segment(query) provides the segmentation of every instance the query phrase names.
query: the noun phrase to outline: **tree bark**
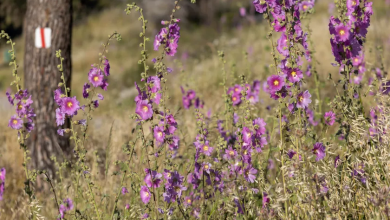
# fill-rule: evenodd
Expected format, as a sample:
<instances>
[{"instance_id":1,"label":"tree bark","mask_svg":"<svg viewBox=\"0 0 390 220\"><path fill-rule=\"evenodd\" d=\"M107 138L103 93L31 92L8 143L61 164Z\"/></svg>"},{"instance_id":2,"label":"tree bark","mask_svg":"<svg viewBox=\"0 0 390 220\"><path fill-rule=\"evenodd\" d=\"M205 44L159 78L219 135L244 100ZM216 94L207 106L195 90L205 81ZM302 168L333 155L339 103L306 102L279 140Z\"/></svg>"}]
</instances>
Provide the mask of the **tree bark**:
<instances>
[{"instance_id":1,"label":"tree bark","mask_svg":"<svg viewBox=\"0 0 390 220\"><path fill-rule=\"evenodd\" d=\"M58 107L53 98L54 90L58 88L58 83L62 82L60 73L57 67L61 62L56 56L56 50L61 50L64 58L63 64L65 79L67 83L67 87L70 87L71 75L71 47L72 25L72 0L27 0L27 8L24 25L25 45L24 68L25 86L32 95L34 108L36 115L35 128L31 135L28 145L31 152L32 165L34 169L46 170L53 175L55 174L55 168L50 156L56 156L59 160L64 156L68 154L70 150L70 144L68 138L64 137L60 137L57 133L58 128L56 124L55 109ZM51 48L35 48L35 30L39 27L44 28L46 27L51 28ZM65 123L64 127L69 127L69 120Z\"/></svg>"}]
</instances>

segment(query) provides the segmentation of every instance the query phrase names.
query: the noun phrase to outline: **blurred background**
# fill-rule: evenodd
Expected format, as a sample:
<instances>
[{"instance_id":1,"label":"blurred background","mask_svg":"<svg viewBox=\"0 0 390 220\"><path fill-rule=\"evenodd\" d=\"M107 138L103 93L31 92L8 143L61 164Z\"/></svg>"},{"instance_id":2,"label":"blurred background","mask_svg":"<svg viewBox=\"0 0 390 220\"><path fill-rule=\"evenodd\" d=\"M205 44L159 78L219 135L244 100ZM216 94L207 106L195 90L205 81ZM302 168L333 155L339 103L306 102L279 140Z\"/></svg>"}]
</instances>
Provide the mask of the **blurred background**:
<instances>
[{"instance_id":1,"label":"blurred background","mask_svg":"<svg viewBox=\"0 0 390 220\"><path fill-rule=\"evenodd\" d=\"M169 105L172 111L178 113L179 128L183 134L191 134L197 124L188 119L193 118L194 110L184 111L182 107L180 85L187 89L194 89L199 97L205 101L204 112L217 113L223 105L222 98L221 77L221 64L217 55L217 50L225 50L228 74L235 77L244 73L250 81L257 79L263 82L272 73L268 65L272 63L271 48L267 36L270 28L262 15L257 13L249 0L197 0L197 4L191 4L189 0L182 0L180 4L181 8L175 15L180 19L181 35L178 51L175 57L168 57L166 63L173 71L168 78L168 92L171 98ZM87 81L88 72L92 64L97 63L102 47L108 35L116 31L123 36L120 42L113 41L109 47L107 57L110 61L111 71L108 90L102 94L106 97L95 112L90 132L90 143L102 156L108 139L110 127L113 122L112 149L114 157L120 157L122 144L131 138L131 130L136 125L129 115L134 114L134 98L137 93L133 82L139 82L143 67L137 63L140 58L139 37L142 25L137 19L139 14L133 13L127 16L124 11L126 4L132 2L121 0L73 0L73 28L71 57L72 61L72 94L81 98L83 84ZM4 92L11 90L12 70L7 63L11 60L7 53L10 49L3 39L0 44L0 166L7 169L6 193L0 207L1 212L14 212L10 209L21 203L17 199L22 192L24 179L22 166L23 156L17 142L16 131L6 127L14 109L8 102ZM334 61L329 41L330 36L328 28L329 16L337 14L332 0L316 0L314 14L302 19L306 30L309 25L312 32L312 39L315 46L314 57L321 80L326 81L328 73L337 74L339 69L330 65ZM389 70L390 30L388 23L390 19L390 0L374 0L374 13L365 46L367 69L373 68L379 65L376 58L378 55L377 46L381 46L385 49L383 59L386 70ZM23 77L24 37L23 29L26 0L0 0L0 29L9 33L16 43L16 54L19 66L19 75ZM152 66L151 59L161 53L153 50L153 39L161 27L160 20L168 20L174 4L174 0L140 0L135 2L144 8L145 17L149 21L147 33L151 40L147 46L150 54L150 66ZM264 91L260 93L260 102L256 106L260 112L267 112L274 103ZM323 83L320 93L325 105L333 94L332 83ZM191 143L194 137L190 135L183 135L184 142ZM280 37L275 35L273 37L274 43ZM104 163L105 158L101 157L98 162ZM366 79L371 74L367 70Z\"/></svg>"}]
</instances>

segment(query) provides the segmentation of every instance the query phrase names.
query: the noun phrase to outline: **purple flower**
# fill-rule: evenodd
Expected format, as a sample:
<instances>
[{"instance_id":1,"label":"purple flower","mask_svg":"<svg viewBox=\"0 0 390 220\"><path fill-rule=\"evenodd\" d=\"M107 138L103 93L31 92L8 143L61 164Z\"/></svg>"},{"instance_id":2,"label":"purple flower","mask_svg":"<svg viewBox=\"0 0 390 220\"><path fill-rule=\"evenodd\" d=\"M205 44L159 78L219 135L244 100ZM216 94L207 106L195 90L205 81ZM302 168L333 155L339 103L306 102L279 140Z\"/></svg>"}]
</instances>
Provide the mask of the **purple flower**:
<instances>
[{"instance_id":1,"label":"purple flower","mask_svg":"<svg viewBox=\"0 0 390 220\"><path fill-rule=\"evenodd\" d=\"M306 12L308 10L312 8L313 8L314 4L312 2L308 1L302 1L299 5L300 11Z\"/></svg>"},{"instance_id":2,"label":"purple flower","mask_svg":"<svg viewBox=\"0 0 390 220\"><path fill-rule=\"evenodd\" d=\"M284 78L278 75L273 75L269 77L268 76L267 82L269 91L271 92L275 92L280 91L285 84Z\"/></svg>"},{"instance_id":3,"label":"purple flower","mask_svg":"<svg viewBox=\"0 0 390 220\"><path fill-rule=\"evenodd\" d=\"M359 5L359 0L347 0L347 7L348 11L349 11L353 12Z\"/></svg>"},{"instance_id":4,"label":"purple flower","mask_svg":"<svg viewBox=\"0 0 390 220\"><path fill-rule=\"evenodd\" d=\"M334 167L337 168L339 166L340 162L340 156L338 156L340 155L336 156L334 163Z\"/></svg>"},{"instance_id":5,"label":"purple flower","mask_svg":"<svg viewBox=\"0 0 390 220\"><path fill-rule=\"evenodd\" d=\"M18 117L17 115L13 115L9 121L8 127L11 127L13 129L18 130L22 128L23 126L23 120L19 118Z\"/></svg>"},{"instance_id":6,"label":"purple flower","mask_svg":"<svg viewBox=\"0 0 390 220\"><path fill-rule=\"evenodd\" d=\"M210 147L208 141L207 141L202 145L201 146L201 152L206 155L209 156L210 156L213 150L213 147Z\"/></svg>"},{"instance_id":7,"label":"purple flower","mask_svg":"<svg viewBox=\"0 0 390 220\"><path fill-rule=\"evenodd\" d=\"M335 27L336 34L335 35L337 41L341 42L345 42L349 39L350 35L350 26L347 26L342 23L341 23L336 26Z\"/></svg>"},{"instance_id":8,"label":"purple flower","mask_svg":"<svg viewBox=\"0 0 390 220\"><path fill-rule=\"evenodd\" d=\"M234 158L237 154L237 152L233 149L232 148L230 145L229 148L225 150L225 155L224 153L223 158L226 160L230 160Z\"/></svg>"},{"instance_id":9,"label":"purple flower","mask_svg":"<svg viewBox=\"0 0 390 220\"><path fill-rule=\"evenodd\" d=\"M84 98L88 98L89 96L89 90L88 90L90 87L91 86L87 83L85 83L83 87L83 93L82 93Z\"/></svg>"},{"instance_id":10,"label":"purple flower","mask_svg":"<svg viewBox=\"0 0 390 220\"><path fill-rule=\"evenodd\" d=\"M73 209L73 201L69 198L67 198L63 200L64 205L65 209L65 211L69 211Z\"/></svg>"},{"instance_id":11,"label":"purple flower","mask_svg":"<svg viewBox=\"0 0 390 220\"><path fill-rule=\"evenodd\" d=\"M156 188L160 187L162 180L161 181L162 174L156 172L158 171L153 171L146 169L145 171L146 173L146 177L145 175L144 181L149 188L154 187L152 188Z\"/></svg>"},{"instance_id":12,"label":"purple flower","mask_svg":"<svg viewBox=\"0 0 390 220\"><path fill-rule=\"evenodd\" d=\"M360 63L361 65L364 59L364 54L361 52L359 52L359 56L357 56L353 58L352 57L352 62L353 66L357 67L358 65L359 67Z\"/></svg>"},{"instance_id":13,"label":"purple flower","mask_svg":"<svg viewBox=\"0 0 390 220\"><path fill-rule=\"evenodd\" d=\"M104 90L106 91L109 84L108 83L106 79L103 79L102 83L100 87Z\"/></svg>"},{"instance_id":14,"label":"purple flower","mask_svg":"<svg viewBox=\"0 0 390 220\"><path fill-rule=\"evenodd\" d=\"M82 119L77 122L80 126L81 125L86 126L87 122L85 119Z\"/></svg>"},{"instance_id":15,"label":"purple flower","mask_svg":"<svg viewBox=\"0 0 390 220\"><path fill-rule=\"evenodd\" d=\"M62 93L60 88L59 88L55 90L54 93L54 99L57 104L57 105L61 106L62 104L62 99L61 97Z\"/></svg>"},{"instance_id":16,"label":"purple flower","mask_svg":"<svg viewBox=\"0 0 390 220\"><path fill-rule=\"evenodd\" d=\"M252 141L252 133L249 128L245 127L244 126L242 133L243 141L248 144L250 144Z\"/></svg>"},{"instance_id":17,"label":"purple flower","mask_svg":"<svg viewBox=\"0 0 390 220\"><path fill-rule=\"evenodd\" d=\"M141 118L142 120L146 120L151 118L153 115L153 111L152 107L148 102L147 100L141 100L143 101L138 101L136 105L136 114L138 114Z\"/></svg>"},{"instance_id":18,"label":"purple flower","mask_svg":"<svg viewBox=\"0 0 390 220\"><path fill-rule=\"evenodd\" d=\"M74 98L68 97L64 97L62 100L61 111L66 114L70 116L76 115L80 107L79 108L79 103L76 98L76 96L72 97Z\"/></svg>"},{"instance_id":19,"label":"purple flower","mask_svg":"<svg viewBox=\"0 0 390 220\"><path fill-rule=\"evenodd\" d=\"M126 204L125 207L126 210L129 210L130 209L130 205L128 204Z\"/></svg>"},{"instance_id":20,"label":"purple flower","mask_svg":"<svg viewBox=\"0 0 390 220\"><path fill-rule=\"evenodd\" d=\"M311 102L311 95L307 89L306 91L299 93L297 97L297 105L296 103L297 108L304 108L308 107L308 106Z\"/></svg>"},{"instance_id":21,"label":"purple flower","mask_svg":"<svg viewBox=\"0 0 390 220\"><path fill-rule=\"evenodd\" d=\"M99 106L99 100L94 100L93 103L94 108L98 108Z\"/></svg>"},{"instance_id":22,"label":"purple flower","mask_svg":"<svg viewBox=\"0 0 390 220\"><path fill-rule=\"evenodd\" d=\"M284 34L286 33L282 33L282 34L278 40L277 43L278 44L277 47L278 52L284 56L288 56L289 55L288 44L288 40L286 35Z\"/></svg>"},{"instance_id":23,"label":"purple flower","mask_svg":"<svg viewBox=\"0 0 390 220\"><path fill-rule=\"evenodd\" d=\"M322 143L318 142L313 145L314 148L312 150L313 154L317 155L316 156L316 161L322 160L325 156L326 154L325 150L325 146Z\"/></svg>"},{"instance_id":24,"label":"purple flower","mask_svg":"<svg viewBox=\"0 0 390 220\"><path fill-rule=\"evenodd\" d=\"M262 118L258 118L254 120L253 121L253 125L257 135L261 136L262 135L266 132L266 127L265 129L266 124Z\"/></svg>"},{"instance_id":25,"label":"purple flower","mask_svg":"<svg viewBox=\"0 0 390 220\"><path fill-rule=\"evenodd\" d=\"M149 214L147 213L146 213L142 215L141 218L142 219L148 219L149 218Z\"/></svg>"},{"instance_id":26,"label":"purple flower","mask_svg":"<svg viewBox=\"0 0 390 220\"><path fill-rule=\"evenodd\" d=\"M179 146L179 142L180 140L178 136L173 136L170 141L169 145L169 149L172 150L177 150Z\"/></svg>"},{"instance_id":27,"label":"purple flower","mask_svg":"<svg viewBox=\"0 0 390 220\"><path fill-rule=\"evenodd\" d=\"M144 186L141 186L140 195L142 202L145 204L149 203L151 196L151 194L148 188L149 187Z\"/></svg>"},{"instance_id":28,"label":"purple flower","mask_svg":"<svg viewBox=\"0 0 390 220\"><path fill-rule=\"evenodd\" d=\"M164 128L160 126L155 126L154 129L154 137L156 140L157 141L161 143L163 143L165 138Z\"/></svg>"},{"instance_id":29,"label":"purple flower","mask_svg":"<svg viewBox=\"0 0 390 220\"><path fill-rule=\"evenodd\" d=\"M103 79L104 77L101 73L100 69L96 68L92 68L89 72L88 74L88 78L91 84L95 87L97 87L102 86L103 82Z\"/></svg>"},{"instance_id":30,"label":"purple flower","mask_svg":"<svg viewBox=\"0 0 390 220\"><path fill-rule=\"evenodd\" d=\"M8 91L7 90L6 95L10 104L13 105L14 105L14 97L13 99Z\"/></svg>"},{"instance_id":31,"label":"purple flower","mask_svg":"<svg viewBox=\"0 0 390 220\"><path fill-rule=\"evenodd\" d=\"M266 11L267 7L267 5L265 1L264 0L260 1L258 0L254 0L253 3L254 6L256 11L259 13L262 13Z\"/></svg>"},{"instance_id":32,"label":"purple flower","mask_svg":"<svg viewBox=\"0 0 390 220\"><path fill-rule=\"evenodd\" d=\"M64 124L65 120L65 113L62 112L60 108L57 108L56 111L56 120L57 126L60 126Z\"/></svg>"},{"instance_id":33,"label":"purple flower","mask_svg":"<svg viewBox=\"0 0 390 220\"><path fill-rule=\"evenodd\" d=\"M58 135L63 136L64 134L64 129L58 129L57 132Z\"/></svg>"},{"instance_id":34,"label":"purple flower","mask_svg":"<svg viewBox=\"0 0 390 220\"><path fill-rule=\"evenodd\" d=\"M233 105L235 106L240 104L241 102L241 94L233 94L232 99Z\"/></svg>"},{"instance_id":35,"label":"purple flower","mask_svg":"<svg viewBox=\"0 0 390 220\"><path fill-rule=\"evenodd\" d=\"M287 154L290 159L292 159L296 153L295 151L290 149Z\"/></svg>"},{"instance_id":36,"label":"purple flower","mask_svg":"<svg viewBox=\"0 0 390 220\"><path fill-rule=\"evenodd\" d=\"M270 198L269 198L267 193L265 192L263 192L263 195L262 202L263 207L264 209L267 205L268 204L270 203Z\"/></svg>"},{"instance_id":37,"label":"purple flower","mask_svg":"<svg viewBox=\"0 0 390 220\"><path fill-rule=\"evenodd\" d=\"M336 117L335 113L334 113L331 111L327 112L324 115L325 124L326 124L330 126L332 126L334 124Z\"/></svg>"},{"instance_id":38,"label":"purple flower","mask_svg":"<svg viewBox=\"0 0 390 220\"><path fill-rule=\"evenodd\" d=\"M287 79L291 82L293 83L298 82L303 78L303 74L301 70L297 68L291 69L289 68L287 71Z\"/></svg>"},{"instance_id":39,"label":"purple flower","mask_svg":"<svg viewBox=\"0 0 390 220\"><path fill-rule=\"evenodd\" d=\"M244 171L244 177L248 182L253 183L255 181L256 177L255 175L256 175L258 171L251 166L248 166Z\"/></svg>"},{"instance_id":40,"label":"purple flower","mask_svg":"<svg viewBox=\"0 0 390 220\"><path fill-rule=\"evenodd\" d=\"M183 202L185 207L187 207L191 206L193 201L191 197L192 196L187 196L184 198L184 202Z\"/></svg>"},{"instance_id":41,"label":"purple flower","mask_svg":"<svg viewBox=\"0 0 390 220\"><path fill-rule=\"evenodd\" d=\"M126 195L124 194L129 193L126 187L122 187L121 191L122 195Z\"/></svg>"},{"instance_id":42,"label":"purple flower","mask_svg":"<svg viewBox=\"0 0 390 220\"><path fill-rule=\"evenodd\" d=\"M98 94L97 96L100 100L104 100L104 96L102 94Z\"/></svg>"},{"instance_id":43,"label":"purple flower","mask_svg":"<svg viewBox=\"0 0 390 220\"><path fill-rule=\"evenodd\" d=\"M110 75L110 65L108 59L105 59L105 61L104 66L105 64L104 71L105 75L108 76Z\"/></svg>"},{"instance_id":44,"label":"purple flower","mask_svg":"<svg viewBox=\"0 0 390 220\"><path fill-rule=\"evenodd\" d=\"M0 171L0 202L3 198L3 196L5 189L5 182L6 170L5 168L1 168Z\"/></svg>"}]
</instances>

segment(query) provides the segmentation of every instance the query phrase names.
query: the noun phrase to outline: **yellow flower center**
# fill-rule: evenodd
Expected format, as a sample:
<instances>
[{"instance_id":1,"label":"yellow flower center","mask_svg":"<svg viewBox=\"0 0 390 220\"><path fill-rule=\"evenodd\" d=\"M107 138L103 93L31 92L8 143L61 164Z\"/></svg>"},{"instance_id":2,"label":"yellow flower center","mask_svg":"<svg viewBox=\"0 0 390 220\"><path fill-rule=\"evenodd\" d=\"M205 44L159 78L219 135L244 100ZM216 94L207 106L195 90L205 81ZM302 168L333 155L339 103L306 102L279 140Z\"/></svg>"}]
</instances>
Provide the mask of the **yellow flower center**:
<instances>
[{"instance_id":1,"label":"yellow flower center","mask_svg":"<svg viewBox=\"0 0 390 220\"><path fill-rule=\"evenodd\" d=\"M307 5L303 5L303 9L306 10L307 9Z\"/></svg>"},{"instance_id":2,"label":"yellow flower center","mask_svg":"<svg viewBox=\"0 0 390 220\"><path fill-rule=\"evenodd\" d=\"M250 98L248 99L253 100L254 98L254 96L250 96Z\"/></svg>"},{"instance_id":3,"label":"yellow flower center","mask_svg":"<svg viewBox=\"0 0 390 220\"><path fill-rule=\"evenodd\" d=\"M191 202L191 199L187 199L187 203L191 204L192 200Z\"/></svg>"},{"instance_id":4,"label":"yellow flower center","mask_svg":"<svg viewBox=\"0 0 390 220\"><path fill-rule=\"evenodd\" d=\"M230 151L229 154L229 155L233 156L235 154L234 151Z\"/></svg>"},{"instance_id":5,"label":"yellow flower center","mask_svg":"<svg viewBox=\"0 0 390 220\"><path fill-rule=\"evenodd\" d=\"M209 147L206 145L204 145L203 148L204 151L208 151Z\"/></svg>"},{"instance_id":6,"label":"yellow flower center","mask_svg":"<svg viewBox=\"0 0 390 220\"><path fill-rule=\"evenodd\" d=\"M248 133L246 134L247 138L250 138L252 136L250 135L252 134Z\"/></svg>"},{"instance_id":7,"label":"yellow flower center","mask_svg":"<svg viewBox=\"0 0 390 220\"><path fill-rule=\"evenodd\" d=\"M233 97L232 100L235 101L238 99L235 97Z\"/></svg>"},{"instance_id":8,"label":"yellow flower center","mask_svg":"<svg viewBox=\"0 0 390 220\"><path fill-rule=\"evenodd\" d=\"M22 109L23 107L20 103L18 106L18 109Z\"/></svg>"},{"instance_id":9,"label":"yellow flower center","mask_svg":"<svg viewBox=\"0 0 390 220\"><path fill-rule=\"evenodd\" d=\"M345 33L345 31L344 30L340 30L339 34L340 32L340 35L344 35Z\"/></svg>"},{"instance_id":10,"label":"yellow flower center","mask_svg":"<svg viewBox=\"0 0 390 220\"><path fill-rule=\"evenodd\" d=\"M297 75L295 71L294 71L290 74L294 77L298 76Z\"/></svg>"},{"instance_id":11,"label":"yellow flower center","mask_svg":"<svg viewBox=\"0 0 390 220\"><path fill-rule=\"evenodd\" d=\"M167 176L169 178L171 178L171 173L168 173Z\"/></svg>"},{"instance_id":12,"label":"yellow flower center","mask_svg":"<svg viewBox=\"0 0 390 220\"><path fill-rule=\"evenodd\" d=\"M142 108L144 112L147 112L148 111L148 107L147 106L143 106Z\"/></svg>"},{"instance_id":13,"label":"yellow flower center","mask_svg":"<svg viewBox=\"0 0 390 220\"><path fill-rule=\"evenodd\" d=\"M99 80L99 77L97 76L96 75L93 79L95 82Z\"/></svg>"},{"instance_id":14,"label":"yellow flower center","mask_svg":"<svg viewBox=\"0 0 390 220\"><path fill-rule=\"evenodd\" d=\"M70 100L68 103L67 101L67 105L69 108L73 106L73 104Z\"/></svg>"},{"instance_id":15,"label":"yellow flower center","mask_svg":"<svg viewBox=\"0 0 390 220\"><path fill-rule=\"evenodd\" d=\"M13 118L12 123L16 125L18 122L18 120L14 119Z\"/></svg>"},{"instance_id":16,"label":"yellow flower center","mask_svg":"<svg viewBox=\"0 0 390 220\"><path fill-rule=\"evenodd\" d=\"M240 90L237 88L235 88L235 91L238 92Z\"/></svg>"},{"instance_id":17,"label":"yellow flower center","mask_svg":"<svg viewBox=\"0 0 390 220\"><path fill-rule=\"evenodd\" d=\"M162 132L161 131L157 133L159 137L162 137Z\"/></svg>"},{"instance_id":18,"label":"yellow flower center","mask_svg":"<svg viewBox=\"0 0 390 220\"><path fill-rule=\"evenodd\" d=\"M359 61L358 58L353 59L356 61L354 62L358 62Z\"/></svg>"},{"instance_id":19,"label":"yellow flower center","mask_svg":"<svg viewBox=\"0 0 390 220\"><path fill-rule=\"evenodd\" d=\"M248 151L247 153L247 150L244 150L244 154L247 155Z\"/></svg>"},{"instance_id":20,"label":"yellow flower center","mask_svg":"<svg viewBox=\"0 0 390 220\"><path fill-rule=\"evenodd\" d=\"M210 168L209 167L209 165L205 164L204 167L206 169Z\"/></svg>"},{"instance_id":21,"label":"yellow flower center","mask_svg":"<svg viewBox=\"0 0 390 220\"><path fill-rule=\"evenodd\" d=\"M149 193L147 192L145 192L145 196L148 197L149 195Z\"/></svg>"},{"instance_id":22,"label":"yellow flower center","mask_svg":"<svg viewBox=\"0 0 390 220\"><path fill-rule=\"evenodd\" d=\"M356 5L356 1L352 1L352 5L355 6Z\"/></svg>"},{"instance_id":23,"label":"yellow flower center","mask_svg":"<svg viewBox=\"0 0 390 220\"><path fill-rule=\"evenodd\" d=\"M276 80L273 82L275 86L278 86L279 85L279 81L277 80Z\"/></svg>"},{"instance_id":24,"label":"yellow flower center","mask_svg":"<svg viewBox=\"0 0 390 220\"><path fill-rule=\"evenodd\" d=\"M303 96L300 96L299 99L300 102L303 102L304 99Z\"/></svg>"}]
</instances>

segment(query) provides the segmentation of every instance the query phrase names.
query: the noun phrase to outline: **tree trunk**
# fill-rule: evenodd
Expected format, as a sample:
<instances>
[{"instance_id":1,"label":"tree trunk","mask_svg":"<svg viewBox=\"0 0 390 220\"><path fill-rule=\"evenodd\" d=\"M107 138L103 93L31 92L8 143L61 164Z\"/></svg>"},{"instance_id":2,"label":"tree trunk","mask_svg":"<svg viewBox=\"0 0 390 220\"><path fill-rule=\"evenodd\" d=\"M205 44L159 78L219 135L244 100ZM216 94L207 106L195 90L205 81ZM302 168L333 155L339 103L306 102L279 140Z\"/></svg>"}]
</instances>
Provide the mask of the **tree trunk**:
<instances>
[{"instance_id":1,"label":"tree trunk","mask_svg":"<svg viewBox=\"0 0 390 220\"><path fill-rule=\"evenodd\" d=\"M55 168L51 157L56 156L59 160L70 151L69 140L65 137L60 137L57 133L57 129L55 113L56 104L53 98L54 90L58 88L58 83L62 81L60 73L57 67L61 62L56 56L56 50L61 50L64 58L63 66L65 79L69 88L71 79L71 47L72 25L72 0L27 0L27 8L24 25L25 45L24 70L25 86L32 95L34 108L36 115L35 128L31 135L28 145L31 152L32 165L34 169L46 170L54 175ZM43 28L51 28L51 44L50 48L36 48L35 43L35 30L40 27ZM65 123L64 127L69 127L69 120Z\"/></svg>"}]
</instances>

